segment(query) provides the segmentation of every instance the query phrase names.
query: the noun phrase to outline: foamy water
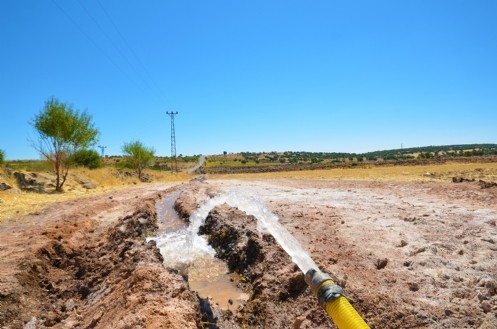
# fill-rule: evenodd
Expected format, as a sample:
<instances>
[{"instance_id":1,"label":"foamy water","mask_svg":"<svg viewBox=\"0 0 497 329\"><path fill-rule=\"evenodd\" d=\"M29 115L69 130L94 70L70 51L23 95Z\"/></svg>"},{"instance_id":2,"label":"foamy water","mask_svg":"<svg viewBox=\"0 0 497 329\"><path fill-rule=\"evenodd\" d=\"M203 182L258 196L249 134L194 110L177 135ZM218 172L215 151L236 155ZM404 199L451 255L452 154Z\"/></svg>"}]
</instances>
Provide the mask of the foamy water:
<instances>
[{"instance_id":1,"label":"foamy water","mask_svg":"<svg viewBox=\"0 0 497 329\"><path fill-rule=\"evenodd\" d=\"M305 273L310 269L317 269L317 266L310 256L302 247L296 238L287 231L285 227L281 225L277 216L269 210L262 200L255 194L250 193L246 188L239 189L232 187L228 193L228 205L235 207L244 212L257 218L258 230L262 232L266 232L270 233L288 254L296 265Z\"/></svg>"},{"instance_id":2,"label":"foamy water","mask_svg":"<svg viewBox=\"0 0 497 329\"><path fill-rule=\"evenodd\" d=\"M257 218L258 230L262 232L267 232L271 234L281 246L289 255L294 263L305 273L310 269L317 268L316 264L304 250L296 239L280 224L277 216L269 210L266 206L255 194L251 194L245 189L239 189L235 187L230 187L220 195L208 200L198 208L190 217L190 225L186 228L173 232L166 232L155 238L148 238L151 240L155 240L165 260L164 263L168 266L176 268L190 264L199 260L206 256L214 256L215 252L204 237L198 235L199 228L204 222L209 212L215 207L225 203Z\"/></svg>"}]
</instances>

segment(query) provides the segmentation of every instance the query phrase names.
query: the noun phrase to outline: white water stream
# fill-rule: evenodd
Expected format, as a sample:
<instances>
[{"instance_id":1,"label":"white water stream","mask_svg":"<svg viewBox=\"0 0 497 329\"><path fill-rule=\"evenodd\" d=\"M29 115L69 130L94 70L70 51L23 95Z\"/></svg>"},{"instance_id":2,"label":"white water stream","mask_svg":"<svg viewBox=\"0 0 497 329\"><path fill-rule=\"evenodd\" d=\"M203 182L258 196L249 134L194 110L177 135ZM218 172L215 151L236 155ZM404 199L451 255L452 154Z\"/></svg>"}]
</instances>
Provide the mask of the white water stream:
<instances>
[{"instance_id":1,"label":"white water stream","mask_svg":"<svg viewBox=\"0 0 497 329\"><path fill-rule=\"evenodd\" d=\"M221 260L216 258L214 249L207 242L204 236L197 235L199 228L204 222L209 212L215 207L225 203L257 218L257 227L259 231L270 232L291 258L305 274L310 268L317 268L314 262L302 248L297 240L280 224L277 216L271 212L255 194L251 194L245 189L230 187L222 194L208 200L190 215L190 226L181 220L174 209L173 205L179 193L173 195L157 204L157 209L159 220L159 229L158 236L149 238L146 240L154 240L164 259L165 266L175 269L187 275L190 288L198 293L201 298L209 297L223 309L237 308L248 300L249 296L236 286L238 279L235 274L229 274L226 264Z\"/></svg>"},{"instance_id":2,"label":"white water stream","mask_svg":"<svg viewBox=\"0 0 497 329\"><path fill-rule=\"evenodd\" d=\"M279 222L278 217L268 209L265 205L255 194L251 195L247 190L234 187L229 187L226 191L219 195L208 200L195 211L190 217L190 226L173 231L165 231L157 237L149 239L155 240L165 260L164 262L167 266L175 268L182 268L187 267L191 264L207 259L205 255L214 256L216 252L208 244L206 239L198 234L199 227L203 224L208 214L214 207L225 203L257 218L258 230L262 232L269 232L290 256L295 264L305 273L310 269L317 269L317 266L300 244Z\"/></svg>"}]
</instances>

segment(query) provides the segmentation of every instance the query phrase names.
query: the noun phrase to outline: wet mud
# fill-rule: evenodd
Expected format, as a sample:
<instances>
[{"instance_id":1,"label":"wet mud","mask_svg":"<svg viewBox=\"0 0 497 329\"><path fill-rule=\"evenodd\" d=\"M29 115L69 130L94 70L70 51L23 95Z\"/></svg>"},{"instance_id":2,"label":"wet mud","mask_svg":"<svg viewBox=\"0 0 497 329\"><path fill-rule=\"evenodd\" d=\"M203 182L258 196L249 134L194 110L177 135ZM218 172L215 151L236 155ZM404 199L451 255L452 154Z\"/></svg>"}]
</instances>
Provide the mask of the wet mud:
<instances>
[{"instance_id":1,"label":"wet mud","mask_svg":"<svg viewBox=\"0 0 497 329\"><path fill-rule=\"evenodd\" d=\"M249 300L233 314L225 314L218 319L217 325L222 328L332 328L328 318L323 311L318 307L314 298L308 293L303 274L270 234L257 232L257 219L227 205L223 205L215 208L208 216L199 233L207 235L209 243L215 248L217 256L227 262L229 270L237 273L240 277L240 287L250 295Z\"/></svg>"},{"instance_id":2,"label":"wet mud","mask_svg":"<svg viewBox=\"0 0 497 329\"><path fill-rule=\"evenodd\" d=\"M111 225L99 229L97 223L85 216L81 219L71 208L65 215L74 215L55 222L53 227L35 229L31 228L30 234L38 234L43 243L32 247L26 244L22 257L16 260L16 264L9 275L3 271L0 283L0 328L9 328L199 328L200 312L197 295L190 290L182 275L166 270L162 263L162 256L153 241L145 242L145 237L157 228L155 205L154 201L159 195L150 199L136 201L136 195L130 194L126 200L133 203L131 213L112 221ZM109 202L115 198L108 196ZM2 243L2 250L7 247ZM91 200L87 206L92 207Z\"/></svg>"},{"instance_id":3,"label":"wet mud","mask_svg":"<svg viewBox=\"0 0 497 329\"><path fill-rule=\"evenodd\" d=\"M226 204L218 206L210 212L200 230L231 273L235 285L248 295L248 301L224 309L208 298L201 298L189 285L185 273L164 266L162 256L153 241L145 242L158 229L156 201L182 191L174 205L185 220L200 204L229 187L258 196L279 218L280 222L302 244L322 271L331 274L347 293L353 305L372 328L497 328L497 189L482 188L476 184L424 183L332 182L311 180L231 181L197 181L176 186L147 186L89 199L65 202L49 207L38 214L9 220L0 224L0 328L293 328L336 328L328 316L317 304L303 280L303 275L270 234L258 231L256 218Z\"/></svg>"}]
</instances>

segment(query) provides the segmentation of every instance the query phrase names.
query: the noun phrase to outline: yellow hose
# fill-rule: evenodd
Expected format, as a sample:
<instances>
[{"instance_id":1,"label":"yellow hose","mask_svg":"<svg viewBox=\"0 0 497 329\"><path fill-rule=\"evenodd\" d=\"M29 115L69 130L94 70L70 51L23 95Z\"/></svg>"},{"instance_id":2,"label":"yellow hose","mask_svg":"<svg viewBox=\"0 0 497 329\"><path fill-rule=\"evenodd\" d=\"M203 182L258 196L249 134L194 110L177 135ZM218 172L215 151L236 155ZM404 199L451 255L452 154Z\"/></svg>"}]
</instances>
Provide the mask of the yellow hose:
<instances>
[{"instance_id":1,"label":"yellow hose","mask_svg":"<svg viewBox=\"0 0 497 329\"><path fill-rule=\"evenodd\" d=\"M355 329L370 328L345 297L341 296L325 304L325 309L328 314L333 320L339 329Z\"/></svg>"},{"instance_id":2,"label":"yellow hose","mask_svg":"<svg viewBox=\"0 0 497 329\"><path fill-rule=\"evenodd\" d=\"M315 295L318 297L320 303L335 323L339 329L363 329L370 328L350 303L344 295L343 289L336 285L329 275L323 273L315 270L309 270L305 276L306 281Z\"/></svg>"}]
</instances>

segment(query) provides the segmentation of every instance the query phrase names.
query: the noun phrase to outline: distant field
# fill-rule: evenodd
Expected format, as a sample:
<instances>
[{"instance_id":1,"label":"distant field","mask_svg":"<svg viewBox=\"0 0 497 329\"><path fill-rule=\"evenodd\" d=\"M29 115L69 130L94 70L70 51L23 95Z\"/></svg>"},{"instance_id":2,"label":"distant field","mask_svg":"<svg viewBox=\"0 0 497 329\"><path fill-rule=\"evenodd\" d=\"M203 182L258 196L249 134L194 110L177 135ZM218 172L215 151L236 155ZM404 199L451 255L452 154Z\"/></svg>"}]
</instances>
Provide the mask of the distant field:
<instances>
[{"instance_id":1,"label":"distant field","mask_svg":"<svg viewBox=\"0 0 497 329\"><path fill-rule=\"evenodd\" d=\"M321 170L309 170L278 172L227 174L207 174L209 179L299 179L332 180L363 181L391 181L398 182L421 181L450 182L454 176L461 176L468 179L482 180L492 182L497 182L497 163L453 163L422 165L402 165L340 168ZM25 215L39 211L50 203L99 195L110 191L127 188L139 184L146 184L133 177L121 178L112 173L115 168L108 167L94 170L83 169L79 168L71 171L71 177L76 176L89 180L97 185L96 189L88 190L83 188L71 179L65 187L65 192L61 194L41 194L21 191L16 189L0 192L0 221L6 218ZM146 170L154 182L163 182L186 181L195 176L184 173L172 173L168 171ZM0 174L0 181L15 187L15 182L13 178ZM47 168L35 163L45 173Z\"/></svg>"},{"instance_id":2,"label":"distant field","mask_svg":"<svg viewBox=\"0 0 497 329\"><path fill-rule=\"evenodd\" d=\"M224 167L222 166L229 167L235 167L254 166L270 166L279 165L279 163L258 163L254 161L246 161L246 162L227 160L229 161L208 161L205 166L208 168L217 167Z\"/></svg>"},{"instance_id":3,"label":"distant field","mask_svg":"<svg viewBox=\"0 0 497 329\"><path fill-rule=\"evenodd\" d=\"M266 179L275 178L298 179L348 180L356 180L361 181L365 180L380 181L451 181L453 176L462 176L469 179L478 179L497 182L497 163L448 163L442 164L395 166L376 167L364 168L360 167L350 168L341 168L322 170L311 170L280 172L241 174L229 174L209 175L210 178L234 179L253 178L262 178Z\"/></svg>"}]
</instances>

